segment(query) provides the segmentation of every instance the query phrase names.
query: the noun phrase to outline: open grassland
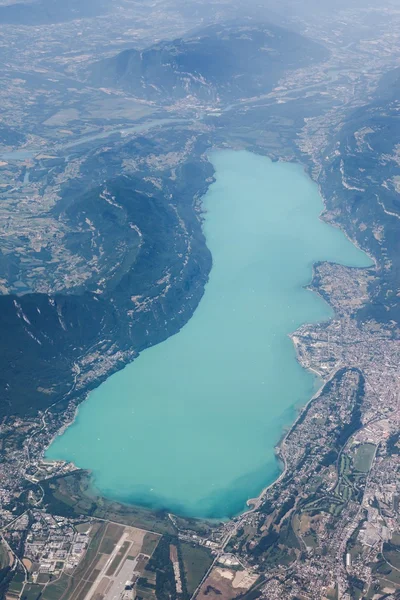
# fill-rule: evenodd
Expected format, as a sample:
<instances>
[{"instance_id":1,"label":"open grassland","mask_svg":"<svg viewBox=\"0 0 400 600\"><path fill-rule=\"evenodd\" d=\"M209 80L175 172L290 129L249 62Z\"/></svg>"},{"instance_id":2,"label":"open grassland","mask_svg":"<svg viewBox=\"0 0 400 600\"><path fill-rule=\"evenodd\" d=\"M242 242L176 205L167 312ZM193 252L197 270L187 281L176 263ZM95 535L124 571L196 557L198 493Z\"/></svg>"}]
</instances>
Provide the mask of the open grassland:
<instances>
[{"instance_id":1,"label":"open grassland","mask_svg":"<svg viewBox=\"0 0 400 600\"><path fill-rule=\"evenodd\" d=\"M367 444L361 444L357 449L354 459L354 469L358 471L366 473L370 470L373 459L375 454L376 448L374 444Z\"/></svg>"},{"instance_id":2,"label":"open grassland","mask_svg":"<svg viewBox=\"0 0 400 600\"><path fill-rule=\"evenodd\" d=\"M151 556L153 553L159 541L159 536L150 532L147 532L144 538L142 546L142 553Z\"/></svg>"},{"instance_id":3,"label":"open grassland","mask_svg":"<svg viewBox=\"0 0 400 600\"><path fill-rule=\"evenodd\" d=\"M200 583L213 561L212 555L207 549L200 546L190 544L183 541L180 545L185 577L186 581L187 590L190 595L194 592Z\"/></svg>"}]
</instances>

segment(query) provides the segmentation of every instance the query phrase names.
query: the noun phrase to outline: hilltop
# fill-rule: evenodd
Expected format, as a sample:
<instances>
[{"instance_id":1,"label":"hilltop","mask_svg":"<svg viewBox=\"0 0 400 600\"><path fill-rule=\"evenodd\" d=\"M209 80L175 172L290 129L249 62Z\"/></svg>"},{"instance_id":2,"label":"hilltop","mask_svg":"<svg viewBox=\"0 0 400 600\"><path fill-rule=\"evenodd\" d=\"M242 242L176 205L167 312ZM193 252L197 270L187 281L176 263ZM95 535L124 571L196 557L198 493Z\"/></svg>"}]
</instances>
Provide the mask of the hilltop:
<instances>
[{"instance_id":1,"label":"hilltop","mask_svg":"<svg viewBox=\"0 0 400 600\"><path fill-rule=\"evenodd\" d=\"M163 104L172 103L190 95L201 102L224 103L246 97L256 96L270 92L286 70L296 69L327 58L328 53L325 48L301 35L271 24L263 25L247 24L243 25L213 25L201 30L192 36L158 43L142 51L135 49L125 50L113 57L102 60L92 65L88 76L90 83L104 87L118 88L138 98Z\"/></svg>"}]
</instances>

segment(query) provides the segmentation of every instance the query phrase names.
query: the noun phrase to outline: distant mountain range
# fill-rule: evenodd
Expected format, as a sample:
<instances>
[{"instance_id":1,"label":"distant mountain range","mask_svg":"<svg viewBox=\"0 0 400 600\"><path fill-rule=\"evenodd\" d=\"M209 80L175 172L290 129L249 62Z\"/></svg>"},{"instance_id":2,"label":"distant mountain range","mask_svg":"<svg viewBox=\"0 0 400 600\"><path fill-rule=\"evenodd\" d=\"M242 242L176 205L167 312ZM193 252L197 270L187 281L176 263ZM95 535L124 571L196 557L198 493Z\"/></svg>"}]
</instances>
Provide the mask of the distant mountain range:
<instances>
[{"instance_id":1,"label":"distant mountain range","mask_svg":"<svg viewBox=\"0 0 400 600\"><path fill-rule=\"evenodd\" d=\"M329 53L324 47L298 34L271 24L266 25L249 24L232 26L220 25L209 26L193 36L159 43L141 51L134 49L126 50L111 58L99 61L92 66L88 76L89 82L94 85L121 89L141 99L166 104L191 96L201 102L222 103L261 95L271 91L285 71L302 67L327 58Z\"/></svg>"}]
</instances>

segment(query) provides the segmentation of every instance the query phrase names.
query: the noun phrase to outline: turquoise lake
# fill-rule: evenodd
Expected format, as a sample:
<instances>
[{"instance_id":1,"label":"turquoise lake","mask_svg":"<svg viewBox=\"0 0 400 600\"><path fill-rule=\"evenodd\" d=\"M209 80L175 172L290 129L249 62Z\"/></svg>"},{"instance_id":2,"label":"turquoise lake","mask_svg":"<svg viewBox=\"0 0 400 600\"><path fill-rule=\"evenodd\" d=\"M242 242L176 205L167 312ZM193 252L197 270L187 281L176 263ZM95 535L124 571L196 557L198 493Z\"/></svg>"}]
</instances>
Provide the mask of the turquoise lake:
<instances>
[{"instance_id":1,"label":"turquoise lake","mask_svg":"<svg viewBox=\"0 0 400 600\"><path fill-rule=\"evenodd\" d=\"M92 470L95 488L110 498L172 511L189 516L224 518L244 510L247 499L254 497L280 473L273 449L285 429L294 421L298 408L306 403L316 389L318 380L298 364L289 334L304 322L316 322L332 316L329 306L315 294L303 288L310 282L314 261L327 260L358 267L371 266L371 260L348 240L343 233L318 219L324 206L317 188L299 165L272 162L267 158L244 151L223 150L212 153L210 159L216 170L215 181L204 198L205 219L204 230L213 259L213 266L203 299L192 317L179 333L160 344L144 351L135 361L100 385L79 408L76 420L48 449L47 458L72 460L77 466Z\"/></svg>"}]
</instances>

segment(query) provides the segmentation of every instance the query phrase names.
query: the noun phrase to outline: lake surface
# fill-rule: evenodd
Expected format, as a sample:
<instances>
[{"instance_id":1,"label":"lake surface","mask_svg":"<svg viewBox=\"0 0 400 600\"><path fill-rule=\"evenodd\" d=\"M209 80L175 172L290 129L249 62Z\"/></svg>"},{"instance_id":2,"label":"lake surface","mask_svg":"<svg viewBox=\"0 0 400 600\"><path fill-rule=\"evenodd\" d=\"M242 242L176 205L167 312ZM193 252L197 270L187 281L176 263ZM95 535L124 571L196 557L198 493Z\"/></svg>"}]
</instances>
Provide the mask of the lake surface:
<instances>
[{"instance_id":1,"label":"lake surface","mask_svg":"<svg viewBox=\"0 0 400 600\"><path fill-rule=\"evenodd\" d=\"M371 266L371 260L348 241L342 232L322 222L318 218L323 206L317 187L297 164L276 163L252 153L222 150L209 156L216 170L216 180L204 198L206 239L213 256L213 266L203 299L188 324L176 335L144 352L132 363L98 387L80 407L76 421L54 441L47 453L47 458L71 460L80 467L93 470L95 487L108 497L192 516L221 518L231 516L243 510L247 499L255 496L279 474L279 467L274 455L274 448L284 429L294 421L297 408L308 401L318 383L313 375L299 366L289 334L304 322L318 321L331 317L331 310L317 295L302 288L310 281L313 261L330 260L352 266Z\"/></svg>"}]
</instances>

